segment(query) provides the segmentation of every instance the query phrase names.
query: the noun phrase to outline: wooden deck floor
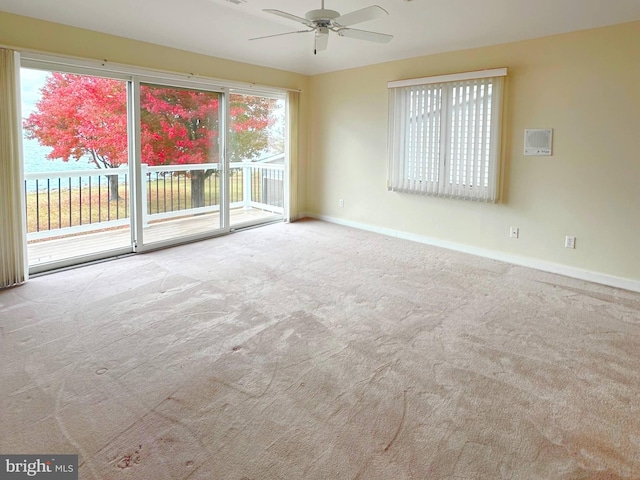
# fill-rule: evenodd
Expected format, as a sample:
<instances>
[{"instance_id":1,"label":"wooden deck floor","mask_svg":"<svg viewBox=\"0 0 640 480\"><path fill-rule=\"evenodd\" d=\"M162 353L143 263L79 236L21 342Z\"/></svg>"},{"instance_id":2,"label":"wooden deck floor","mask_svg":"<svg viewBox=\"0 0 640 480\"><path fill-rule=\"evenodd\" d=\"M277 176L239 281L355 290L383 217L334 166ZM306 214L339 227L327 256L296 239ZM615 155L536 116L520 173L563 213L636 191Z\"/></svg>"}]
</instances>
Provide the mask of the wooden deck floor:
<instances>
[{"instance_id":1,"label":"wooden deck floor","mask_svg":"<svg viewBox=\"0 0 640 480\"><path fill-rule=\"evenodd\" d=\"M116 250L129 248L131 244L131 232L129 227L77 235L34 242L28 244L28 258L30 267ZM220 222L219 213L210 214L153 223L144 228L143 235L145 244L151 244L168 240L200 234L213 232L219 228ZM232 228L257 223L281 219L281 215L257 209L244 210L240 208L230 211L230 223Z\"/></svg>"}]
</instances>

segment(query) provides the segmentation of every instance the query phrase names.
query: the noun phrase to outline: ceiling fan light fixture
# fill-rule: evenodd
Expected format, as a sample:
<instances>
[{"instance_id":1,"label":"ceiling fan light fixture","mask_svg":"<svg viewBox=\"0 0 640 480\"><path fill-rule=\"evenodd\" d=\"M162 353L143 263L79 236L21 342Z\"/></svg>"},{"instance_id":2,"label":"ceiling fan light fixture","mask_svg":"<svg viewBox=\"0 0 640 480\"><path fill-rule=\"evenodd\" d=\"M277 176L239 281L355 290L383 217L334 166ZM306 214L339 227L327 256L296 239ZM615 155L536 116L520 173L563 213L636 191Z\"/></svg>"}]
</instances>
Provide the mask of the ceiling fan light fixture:
<instances>
[{"instance_id":1,"label":"ceiling fan light fixture","mask_svg":"<svg viewBox=\"0 0 640 480\"><path fill-rule=\"evenodd\" d=\"M328 44L329 32L328 27L318 27L315 31L314 52L314 56L319 51L326 50Z\"/></svg>"}]
</instances>

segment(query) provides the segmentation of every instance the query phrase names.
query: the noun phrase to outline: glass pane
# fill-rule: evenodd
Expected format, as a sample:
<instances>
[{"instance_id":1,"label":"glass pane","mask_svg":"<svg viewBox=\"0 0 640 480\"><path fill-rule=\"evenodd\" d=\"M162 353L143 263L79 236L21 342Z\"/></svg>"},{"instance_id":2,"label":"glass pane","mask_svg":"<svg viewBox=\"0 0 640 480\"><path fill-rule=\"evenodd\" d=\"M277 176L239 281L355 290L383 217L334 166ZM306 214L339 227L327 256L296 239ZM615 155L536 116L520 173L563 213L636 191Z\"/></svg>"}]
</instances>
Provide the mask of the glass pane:
<instances>
[{"instance_id":1,"label":"glass pane","mask_svg":"<svg viewBox=\"0 0 640 480\"><path fill-rule=\"evenodd\" d=\"M220 93L152 85L140 85L141 120L141 139L142 159L144 243L151 243L210 232L221 227L220 202L221 183L220 172Z\"/></svg>"},{"instance_id":2,"label":"glass pane","mask_svg":"<svg viewBox=\"0 0 640 480\"><path fill-rule=\"evenodd\" d=\"M283 218L284 202L285 161L284 156L285 134L285 101L280 99L251 95L231 94L229 98L231 119L229 136L230 168L230 226L237 226L241 224L253 224Z\"/></svg>"},{"instance_id":3,"label":"glass pane","mask_svg":"<svg viewBox=\"0 0 640 480\"><path fill-rule=\"evenodd\" d=\"M30 266L63 262L76 258L80 261L87 256L131 247L130 214L130 180L128 171L127 104L126 82L114 79L22 68L21 75L25 185L24 190L27 224L28 257Z\"/></svg>"}]
</instances>

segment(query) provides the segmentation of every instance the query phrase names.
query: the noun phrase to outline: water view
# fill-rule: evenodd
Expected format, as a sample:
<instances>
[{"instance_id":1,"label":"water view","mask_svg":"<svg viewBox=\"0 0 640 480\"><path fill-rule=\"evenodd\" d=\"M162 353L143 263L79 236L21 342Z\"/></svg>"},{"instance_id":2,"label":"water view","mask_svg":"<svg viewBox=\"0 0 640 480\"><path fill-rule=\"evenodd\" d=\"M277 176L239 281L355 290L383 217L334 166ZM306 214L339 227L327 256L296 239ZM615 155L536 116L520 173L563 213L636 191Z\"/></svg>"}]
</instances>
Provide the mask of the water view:
<instances>
[{"instance_id":1,"label":"water view","mask_svg":"<svg viewBox=\"0 0 640 480\"><path fill-rule=\"evenodd\" d=\"M23 138L24 167L25 173L46 172L95 169L97 167L94 164L83 158L78 161L73 161L65 162L58 159L48 160L47 156L51 148L40 145L38 140Z\"/></svg>"}]
</instances>

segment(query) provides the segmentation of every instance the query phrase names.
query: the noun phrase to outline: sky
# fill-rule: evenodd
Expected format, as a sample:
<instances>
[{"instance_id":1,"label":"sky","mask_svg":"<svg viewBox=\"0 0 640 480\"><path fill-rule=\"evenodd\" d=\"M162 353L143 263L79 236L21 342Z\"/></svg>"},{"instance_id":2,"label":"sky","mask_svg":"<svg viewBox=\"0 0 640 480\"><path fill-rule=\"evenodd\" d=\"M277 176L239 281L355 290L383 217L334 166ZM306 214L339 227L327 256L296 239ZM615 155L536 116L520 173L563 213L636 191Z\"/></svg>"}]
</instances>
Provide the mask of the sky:
<instances>
[{"instance_id":1,"label":"sky","mask_svg":"<svg viewBox=\"0 0 640 480\"><path fill-rule=\"evenodd\" d=\"M21 68L21 75L20 79L21 85L22 114L23 118L28 117L31 112L35 109L35 106L40 96L40 90L44 84L46 76L51 72L46 71Z\"/></svg>"}]
</instances>

